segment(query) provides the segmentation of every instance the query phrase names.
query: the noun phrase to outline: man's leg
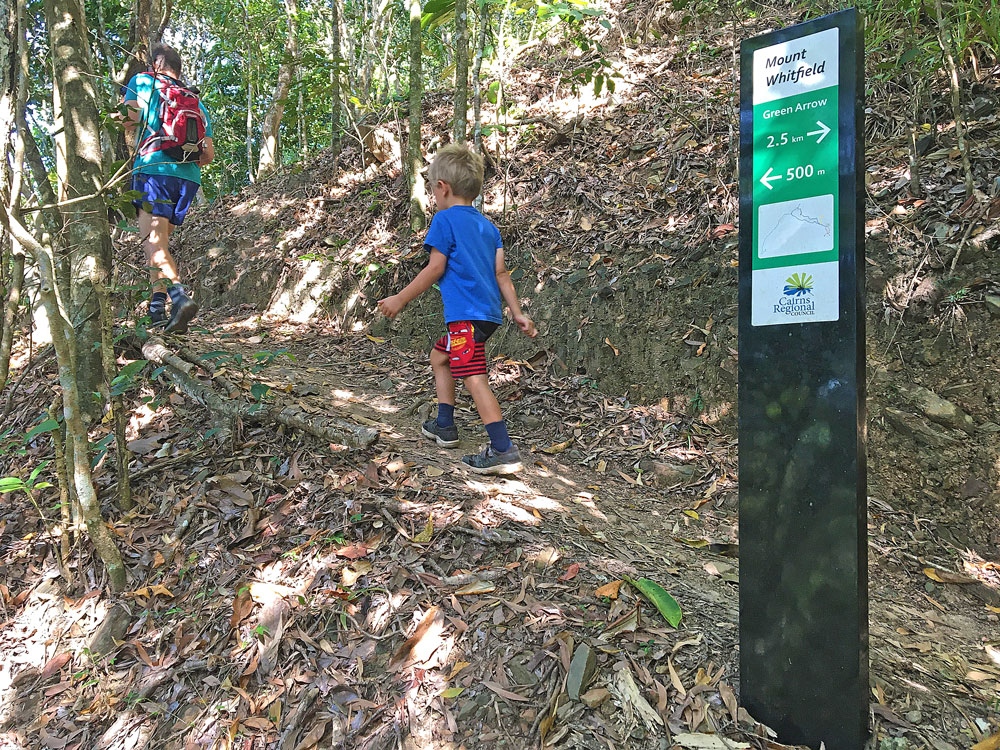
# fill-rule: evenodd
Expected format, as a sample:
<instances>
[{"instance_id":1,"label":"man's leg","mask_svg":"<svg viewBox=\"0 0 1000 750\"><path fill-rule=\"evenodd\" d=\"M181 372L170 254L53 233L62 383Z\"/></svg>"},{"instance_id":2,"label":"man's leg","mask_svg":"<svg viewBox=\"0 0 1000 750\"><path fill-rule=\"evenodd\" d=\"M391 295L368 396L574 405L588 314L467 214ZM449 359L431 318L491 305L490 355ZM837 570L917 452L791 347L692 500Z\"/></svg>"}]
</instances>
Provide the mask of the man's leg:
<instances>
[{"instance_id":1,"label":"man's leg","mask_svg":"<svg viewBox=\"0 0 1000 750\"><path fill-rule=\"evenodd\" d=\"M138 220L140 235L143 239L143 249L147 265L150 269L151 283L154 291L166 292L167 288L172 284L178 283L179 277L175 261L169 250L169 238L174 228L166 217L155 216L141 209L138 213Z\"/></svg>"},{"instance_id":2,"label":"man's leg","mask_svg":"<svg viewBox=\"0 0 1000 750\"><path fill-rule=\"evenodd\" d=\"M168 249L169 237L172 227L167 218L153 215L139 208L138 215L138 222L146 264L149 270L151 283L151 297L149 307L149 314L153 326L162 326L167 324L166 304L168 297L167 289L177 278L176 264Z\"/></svg>"}]
</instances>

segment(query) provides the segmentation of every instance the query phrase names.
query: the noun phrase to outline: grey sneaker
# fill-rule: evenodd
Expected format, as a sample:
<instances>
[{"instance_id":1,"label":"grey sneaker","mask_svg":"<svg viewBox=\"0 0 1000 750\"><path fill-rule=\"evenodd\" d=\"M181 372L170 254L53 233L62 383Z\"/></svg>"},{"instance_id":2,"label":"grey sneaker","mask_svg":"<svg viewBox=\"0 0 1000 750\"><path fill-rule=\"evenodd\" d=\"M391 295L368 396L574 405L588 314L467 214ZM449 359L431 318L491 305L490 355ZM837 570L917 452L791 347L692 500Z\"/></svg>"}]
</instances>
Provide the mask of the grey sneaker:
<instances>
[{"instance_id":1,"label":"grey sneaker","mask_svg":"<svg viewBox=\"0 0 1000 750\"><path fill-rule=\"evenodd\" d=\"M421 426L421 431L423 435L436 441L439 446L449 448L455 447L459 445L457 426L453 424L447 427L440 427L437 423L436 419L430 419L423 422Z\"/></svg>"},{"instance_id":2,"label":"grey sneaker","mask_svg":"<svg viewBox=\"0 0 1000 750\"><path fill-rule=\"evenodd\" d=\"M168 322L168 318L164 309L159 311L149 311L150 324L149 328L162 328L166 326Z\"/></svg>"},{"instance_id":3,"label":"grey sneaker","mask_svg":"<svg viewBox=\"0 0 1000 750\"><path fill-rule=\"evenodd\" d=\"M177 301L172 303L170 318L165 328L165 332L182 334L187 332L189 323L196 315L199 309L197 303L192 300L187 296L183 294Z\"/></svg>"},{"instance_id":4,"label":"grey sneaker","mask_svg":"<svg viewBox=\"0 0 1000 750\"><path fill-rule=\"evenodd\" d=\"M471 471L478 473L496 475L513 474L523 469L519 449L513 443L508 450L502 453L496 451L488 444L479 454L464 456L462 460Z\"/></svg>"}]
</instances>

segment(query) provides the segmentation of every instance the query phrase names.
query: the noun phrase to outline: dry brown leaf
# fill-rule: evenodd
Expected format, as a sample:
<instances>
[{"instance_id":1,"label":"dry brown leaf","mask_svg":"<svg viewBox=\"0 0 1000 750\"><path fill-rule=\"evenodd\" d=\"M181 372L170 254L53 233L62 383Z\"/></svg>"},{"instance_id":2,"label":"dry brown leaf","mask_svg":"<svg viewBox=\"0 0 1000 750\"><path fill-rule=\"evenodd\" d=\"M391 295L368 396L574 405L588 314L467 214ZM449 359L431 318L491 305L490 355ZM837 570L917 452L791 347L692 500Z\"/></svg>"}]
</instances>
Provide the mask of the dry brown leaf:
<instances>
[{"instance_id":1,"label":"dry brown leaf","mask_svg":"<svg viewBox=\"0 0 1000 750\"><path fill-rule=\"evenodd\" d=\"M251 717L243 720L242 722L243 726L259 731L268 731L274 727L273 723L268 719L263 717Z\"/></svg>"},{"instance_id":2,"label":"dry brown leaf","mask_svg":"<svg viewBox=\"0 0 1000 750\"><path fill-rule=\"evenodd\" d=\"M552 455L558 454L563 452L573 444L574 440L575 439L571 438L564 442L541 448L542 452Z\"/></svg>"},{"instance_id":3,"label":"dry brown leaf","mask_svg":"<svg viewBox=\"0 0 1000 750\"><path fill-rule=\"evenodd\" d=\"M412 542L420 544L424 544L428 543L432 540L434 528L433 518L433 514L429 514L426 526L420 533L413 537Z\"/></svg>"},{"instance_id":4,"label":"dry brown leaf","mask_svg":"<svg viewBox=\"0 0 1000 750\"><path fill-rule=\"evenodd\" d=\"M315 749L324 735L325 735L329 722L327 719L316 723L312 728L295 747L295 750L311 750Z\"/></svg>"},{"instance_id":5,"label":"dry brown leaf","mask_svg":"<svg viewBox=\"0 0 1000 750\"><path fill-rule=\"evenodd\" d=\"M967 584L978 583L977 579L971 577L953 573L948 571L936 569L932 567L927 567L922 570L928 578L940 583Z\"/></svg>"},{"instance_id":6,"label":"dry brown leaf","mask_svg":"<svg viewBox=\"0 0 1000 750\"><path fill-rule=\"evenodd\" d=\"M389 667L405 666L410 663L418 663L426 661L440 644L440 635L443 629L443 616L439 607L433 605L425 613L413 634L397 650L390 660Z\"/></svg>"},{"instance_id":7,"label":"dry brown leaf","mask_svg":"<svg viewBox=\"0 0 1000 750\"><path fill-rule=\"evenodd\" d=\"M491 681L483 681L483 685L498 695L509 700L521 702L528 702L530 699L508 690L504 688L495 682Z\"/></svg>"},{"instance_id":8,"label":"dry brown leaf","mask_svg":"<svg viewBox=\"0 0 1000 750\"><path fill-rule=\"evenodd\" d=\"M444 470L436 466L428 466L425 470L425 474L430 477L440 477L445 473Z\"/></svg>"},{"instance_id":9,"label":"dry brown leaf","mask_svg":"<svg viewBox=\"0 0 1000 750\"><path fill-rule=\"evenodd\" d=\"M1000 733L997 733L972 746L972 750L1000 750Z\"/></svg>"},{"instance_id":10,"label":"dry brown leaf","mask_svg":"<svg viewBox=\"0 0 1000 750\"><path fill-rule=\"evenodd\" d=\"M579 563L573 563L567 567L566 572L558 577L558 581L568 581L572 579L579 573L580 567Z\"/></svg>"},{"instance_id":11,"label":"dry brown leaf","mask_svg":"<svg viewBox=\"0 0 1000 750\"><path fill-rule=\"evenodd\" d=\"M39 675L39 679L43 681L47 679L59 671L71 660L72 656L70 652L64 652L53 657L48 661L42 669Z\"/></svg>"},{"instance_id":12,"label":"dry brown leaf","mask_svg":"<svg viewBox=\"0 0 1000 750\"><path fill-rule=\"evenodd\" d=\"M233 613L230 620L231 628L236 629L243 620L249 615L253 608L253 601L248 588L242 588L233 603Z\"/></svg>"},{"instance_id":13,"label":"dry brown leaf","mask_svg":"<svg viewBox=\"0 0 1000 750\"><path fill-rule=\"evenodd\" d=\"M620 355L619 349L613 345L610 341L608 337L604 338L604 343L608 345L612 350L616 357Z\"/></svg>"},{"instance_id":14,"label":"dry brown leaf","mask_svg":"<svg viewBox=\"0 0 1000 750\"><path fill-rule=\"evenodd\" d=\"M371 563L365 560L357 560L351 566L346 566L341 570L342 584L346 587L350 587L354 585L360 577L370 572L373 568Z\"/></svg>"},{"instance_id":15,"label":"dry brown leaf","mask_svg":"<svg viewBox=\"0 0 1000 750\"><path fill-rule=\"evenodd\" d=\"M686 696L687 692L672 662L672 659L668 658L668 670L671 682L674 687L682 697Z\"/></svg>"},{"instance_id":16,"label":"dry brown leaf","mask_svg":"<svg viewBox=\"0 0 1000 750\"><path fill-rule=\"evenodd\" d=\"M724 704L729 712L734 724L738 722L738 703L733 690L727 683L720 683L718 689L719 695Z\"/></svg>"},{"instance_id":17,"label":"dry brown leaf","mask_svg":"<svg viewBox=\"0 0 1000 750\"><path fill-rule=\"evenodd\" d=\"M495 583L488 581L476 581L459 589L454 592L457 595L472 595L488 593L495 591L496 587Z\"/></svg>"},{"instance_id":18,"label":"dry brown leaf","mask_svg":"<svg viewBox=\"0 0 1000 750\"><path fill-rule=\"evenodd\" d=\"M606 628L598 637L602 640L609 640L624 633L633 632L638 629L640 617L638 606L617 620Z\"/></svg>"},{"instance_id":19,"label":"dry brown leaf","mask_svg":"<svg viewBox=\"0 0 1000 750\"><path fill-rule=\"evenodd\" d=\"M367 556L371 550L366 545L356 543L341 548L335 552L336 555L351 560L356 560Z\"/></svg>"},{"instance_id":20,"label":"dry brown leaf","mask_svg":"<svg viewBox=\"0 0 1000 750\"><path fill-rule=\"evenodd\" d=\"M608 582L595 590L595 597L607 597L613 600L618 598L620 588L624 582L623 580Z\"/></svg>"}]
</instances>

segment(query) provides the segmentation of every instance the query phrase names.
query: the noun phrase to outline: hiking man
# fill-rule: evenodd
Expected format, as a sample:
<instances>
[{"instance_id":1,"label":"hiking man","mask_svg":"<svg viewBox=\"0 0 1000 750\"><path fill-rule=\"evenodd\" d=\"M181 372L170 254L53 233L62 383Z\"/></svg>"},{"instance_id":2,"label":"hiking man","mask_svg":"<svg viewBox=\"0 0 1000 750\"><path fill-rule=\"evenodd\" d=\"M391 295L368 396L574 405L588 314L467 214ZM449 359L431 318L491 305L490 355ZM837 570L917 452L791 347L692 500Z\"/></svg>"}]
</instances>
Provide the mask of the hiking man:
<instances>
[{"instance_id":1,"label":"hiking man","mask_svg":"<svg viewBox=\"0 0 1000 750\"><path fill-rule=\"evenodd\" d=\"M125 89L124 98L128 116L125 123L126 132L135 145L133 188L143 196L133 202L138 211L138 224L147 265L150 270L152 289L149 314L152 325L173 333L185 333L199 308L181 286L176 263L168 248L169 238L175 228L181 224L201 184L201 168L214 160L214 149L211 122L194 89L181 83L182 61L177 51L168 45L156 45L151 52L151 69L131 77ZM171 304L169 318L165 309L168 296Z\"/></svg>"}]
</instances>

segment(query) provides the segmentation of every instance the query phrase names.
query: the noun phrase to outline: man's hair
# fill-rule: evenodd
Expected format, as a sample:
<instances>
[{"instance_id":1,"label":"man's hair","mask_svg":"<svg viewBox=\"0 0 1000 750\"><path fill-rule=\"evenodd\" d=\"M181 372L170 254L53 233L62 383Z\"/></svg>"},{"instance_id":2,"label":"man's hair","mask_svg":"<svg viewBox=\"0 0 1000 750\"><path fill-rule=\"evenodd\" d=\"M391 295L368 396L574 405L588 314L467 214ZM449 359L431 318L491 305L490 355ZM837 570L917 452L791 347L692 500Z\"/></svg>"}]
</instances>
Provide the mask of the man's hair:
<instances>
[{"instance_id":1,"label":"man's hair","mask_svg":"<svg viewBox=\"0 0 1000 750\"><path fill-rule=\"evenodd\" d=\"M453 143L442 147L437 153L429 169L429 177L433 185L439 180L449 184L454 194L467 199L474 199L481 193L484 176L484 163L482 157L463 145Z\"/></svg>"},{"instance_id":2,"label":"man's hair","mask_svg":"<svg viewBox=\"0 0 1000 750\"><path fill-rule=\"evenodd\" d=\"M165 44L158 44L151 49L150 57L151 63L161 69L170 71L178 74L182 73L182 63L180 55L177 50L170 46Z\"/></svg>"}]
</instances>

